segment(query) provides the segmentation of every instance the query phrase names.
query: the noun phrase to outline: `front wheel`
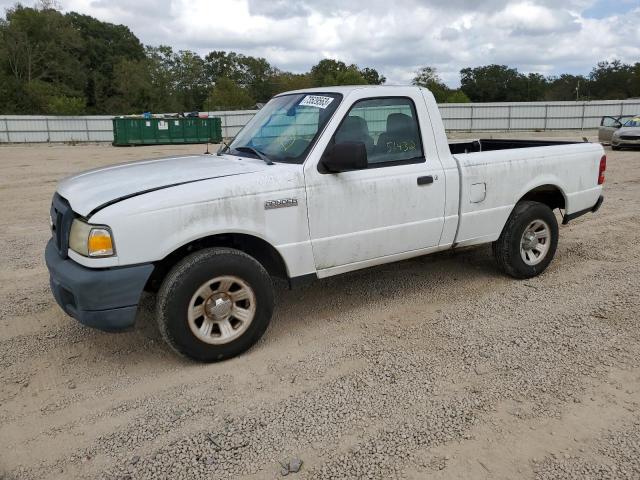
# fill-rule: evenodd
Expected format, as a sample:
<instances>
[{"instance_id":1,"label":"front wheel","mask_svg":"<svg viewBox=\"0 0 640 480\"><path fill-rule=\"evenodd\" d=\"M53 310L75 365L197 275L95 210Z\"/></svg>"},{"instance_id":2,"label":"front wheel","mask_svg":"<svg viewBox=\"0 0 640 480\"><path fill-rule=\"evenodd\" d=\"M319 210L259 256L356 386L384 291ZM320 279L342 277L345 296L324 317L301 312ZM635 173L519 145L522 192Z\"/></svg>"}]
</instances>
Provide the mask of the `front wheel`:
<instances>
[{"instance_id":1,"label":"front wheel","mask_svg":"<svg viewBox=\"0 0 640 480\"><path fill-rule=\"evenodd\" d=\"M169 345L179 353L200 361L211 362L223 360L241 354L259 340L267 328L273 311L274 298L271 280L263 266L253 258L238 250L227 248L209 248L194 253L180 261L166 277L158 293L157 308L157 319L160 331Z\"/></svg>"},{"instance_id":2,"label":"front wheel","mask_svg":"<svg viewBox=\"0 0 640 480\"><path fill-rule=\"evenodd\" d=\"M493 252L499 268L510 276L521 279L533 277L542 273L553 259L557 247L559 232L557 221L553 212L548 206L538 202L524 201L516 204L498 240L493 243Z\"/></svg>"}]
</instances>

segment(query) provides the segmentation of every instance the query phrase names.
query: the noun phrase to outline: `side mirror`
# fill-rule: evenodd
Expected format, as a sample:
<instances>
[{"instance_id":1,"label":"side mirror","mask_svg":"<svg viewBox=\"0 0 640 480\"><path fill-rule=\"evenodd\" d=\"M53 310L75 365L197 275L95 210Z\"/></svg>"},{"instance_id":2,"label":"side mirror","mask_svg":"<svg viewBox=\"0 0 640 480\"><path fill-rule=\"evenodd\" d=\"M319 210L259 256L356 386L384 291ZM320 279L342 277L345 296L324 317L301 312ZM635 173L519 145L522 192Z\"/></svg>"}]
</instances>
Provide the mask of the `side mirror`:
<instances>
[{"instance_id":1,"label":"side mirror","mask_svg":"<svg viewBox=\"0 0 640 480\"><path fill-rule=\"evenodd\" d=\"M616 121L613 126L613 127L617 129L622 127L622 123L617 121Z\"/></svg>"},{"instance_id":2,"label":"side mirror","mask_svg":"<svg viewBox=\"0 0 640 480\"><path fill-rule=\"evenodd\" d=\"M336 143L326 151L320 163L325 170L330 173L336 173L357 170L366 169L368 164L367 159L367 151L364 143L360 142Z\"/></svg>"}]
</instances>

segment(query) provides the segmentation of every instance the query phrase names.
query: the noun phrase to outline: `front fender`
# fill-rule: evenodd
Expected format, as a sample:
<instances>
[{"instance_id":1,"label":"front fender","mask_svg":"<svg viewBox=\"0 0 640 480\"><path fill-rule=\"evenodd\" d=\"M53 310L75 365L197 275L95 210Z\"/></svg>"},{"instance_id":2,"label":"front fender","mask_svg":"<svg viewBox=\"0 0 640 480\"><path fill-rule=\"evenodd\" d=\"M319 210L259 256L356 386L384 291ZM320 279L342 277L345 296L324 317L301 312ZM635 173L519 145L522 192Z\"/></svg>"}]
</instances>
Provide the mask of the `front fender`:
<instances>
[{"instance_id":1,"label":"front fender","mask_svg":"<svg viewBox=\"0 0 640 480\"><path fill-rule=\"evenodd\" d=\"M281 255L291 276L304 275L315 271L308 228L306 198L303 187L283 191L225 197L173 206L169 205L166 198L156 198L168 193L155 192L127 200L111 206L98 213L91 221L108 224L113 232L118 254L118 265L125 265L159 261L181 247L204 237L235 233L256 237L273 246ZM286 197L298 199L297 205L285 208L265 209L265 201ZM183 187L173 188L171 193L176 199L180 199ZM155 207L164 204L162 208Z\"/></svg>"}]
</instances>

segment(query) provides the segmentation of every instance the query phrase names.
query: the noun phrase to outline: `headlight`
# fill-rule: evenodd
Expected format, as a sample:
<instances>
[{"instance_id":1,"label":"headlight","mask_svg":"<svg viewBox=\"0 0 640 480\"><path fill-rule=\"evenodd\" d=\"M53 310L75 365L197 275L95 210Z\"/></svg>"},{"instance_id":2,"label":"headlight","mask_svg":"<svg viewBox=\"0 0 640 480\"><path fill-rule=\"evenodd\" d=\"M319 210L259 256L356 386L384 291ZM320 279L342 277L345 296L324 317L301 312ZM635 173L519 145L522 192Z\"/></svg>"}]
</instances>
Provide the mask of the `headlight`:
<instances>
[{"instance_id":1,"label":"headlight","mask_svg":"<svg viewBox=\"0 0 640 480\"><path fill-rule=\"evenodd\" d=\"M112 235L108 227L91 225L79 219L75 219L72 223L69 240L69 247L74 251L84 256L91 257L104 257L113 256L115 251Z\"/></svg>"}]
</instances>

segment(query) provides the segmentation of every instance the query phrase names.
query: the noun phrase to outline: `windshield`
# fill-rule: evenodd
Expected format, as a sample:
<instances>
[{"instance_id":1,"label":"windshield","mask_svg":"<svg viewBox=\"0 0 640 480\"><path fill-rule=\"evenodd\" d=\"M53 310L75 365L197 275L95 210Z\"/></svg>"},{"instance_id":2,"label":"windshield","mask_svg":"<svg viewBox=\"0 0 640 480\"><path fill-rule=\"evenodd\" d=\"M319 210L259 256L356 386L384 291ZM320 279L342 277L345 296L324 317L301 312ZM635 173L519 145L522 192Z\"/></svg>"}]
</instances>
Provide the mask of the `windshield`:
<instances>
[{"instance_id":1,"label":"windshield","mask_svg":"<svg viewBox=\"0 0 640 480\"><path fill-rule=\"evenodd\" d=\"M625 123L624 124L623 126L626 127L640 127L640 117L635 117Z\"/></svg>"},{"instance_id":2,"label":"windshield","mask_svg":"<svg viewBox=\"0 0 640 480\"><path fill-rule=\"evenodd\" d=\"M229 153L236 155L258 157L262 155L274 162L302 163L315 140L339 105L342 95L334 93L319 93L307 94L303 93L278 96L269 101L240 132L229 146Z\"/></svg>"}]
</instances>

